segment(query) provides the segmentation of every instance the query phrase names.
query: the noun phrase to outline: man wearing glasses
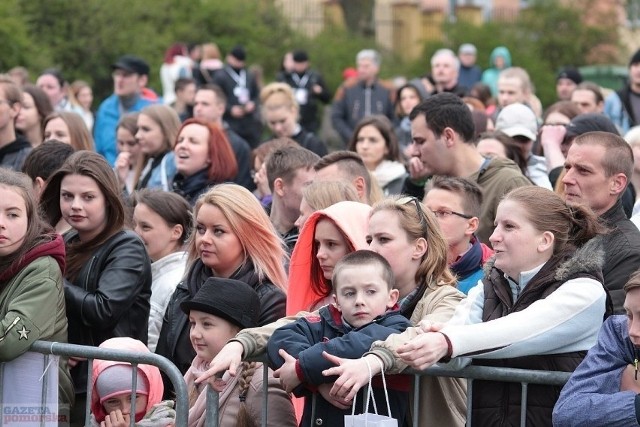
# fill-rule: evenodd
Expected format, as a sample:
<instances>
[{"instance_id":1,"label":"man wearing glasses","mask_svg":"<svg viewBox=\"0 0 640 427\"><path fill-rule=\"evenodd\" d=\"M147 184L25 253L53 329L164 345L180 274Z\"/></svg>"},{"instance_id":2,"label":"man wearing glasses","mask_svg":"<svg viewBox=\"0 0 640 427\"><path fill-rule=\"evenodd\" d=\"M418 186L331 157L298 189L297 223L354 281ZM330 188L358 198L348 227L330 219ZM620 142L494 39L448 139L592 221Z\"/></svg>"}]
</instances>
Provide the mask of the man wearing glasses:
<instances>
[{"instance_id":1,"label":"man wearing glasses","mask_svg":"<svg viewBox=\"0 0 640 427\"><path fill-rule=\"evenodd\" d=\"M458 290L466 294L484 275L483 268L484 262L493 255L493 251L486 245L478 240L475 235L479 222L480 209L482 202L482 191L476 184L464 178L446 177L440 176L433 179L424 199L424 203L435 215L448 245L448 265L458 278Z\"/></svg>"}]
</instances>

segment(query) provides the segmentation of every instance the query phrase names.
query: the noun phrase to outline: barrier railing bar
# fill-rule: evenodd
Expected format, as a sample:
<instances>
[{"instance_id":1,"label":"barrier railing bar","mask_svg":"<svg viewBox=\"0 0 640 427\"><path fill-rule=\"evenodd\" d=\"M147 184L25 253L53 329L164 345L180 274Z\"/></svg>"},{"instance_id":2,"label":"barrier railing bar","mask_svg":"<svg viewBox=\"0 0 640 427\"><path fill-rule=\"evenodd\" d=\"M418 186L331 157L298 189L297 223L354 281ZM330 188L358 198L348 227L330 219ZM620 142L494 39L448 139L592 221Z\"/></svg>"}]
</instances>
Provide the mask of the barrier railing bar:
<instances>
[{"instance_id":1,"label":"barrier railing bar","mask_svg":"<svg viewBox=\"0 0 640 427\"><path fill-rule=\"evenodd\" d=\"M267 413L268 409L268 383L269 379L268 372L268 366L267 362L262 364L263 376L263 388L265 397L263 398L262 405L262 418L261 427L267 427L267 421L268 417Z\"/></svg>"},{"instance_id":2,"label":"barrier railing bar","mask_svg":"<svg viewBox=\"0 0 640 427\"><path fill-rule=\"evenodd\" d=\"M47 369L49 369L49 361L50 355L44 355L43 362L44 366L43 367L43 379L41 389L41 402L43 402L43 406L46 407L48 406L47 393L48 380ZM45 417L40 417L40 426L43 427L45 426ZM57 373L58 366L53 367Z\"/></svg>"},{"instance_id":3,"label":"barrier railing bar","mask_svg":"<svg viewBox=\"0 0 640 427\"><path fill-rule=\"evenodd\" d=\"M219 394L210 386L212 385L207 384L206 395L206 408L205 427L218 427L219 419L218 410L219 412Z\"/></svg>"},{"instance_id":4,"label":"barrier railing bar","mask_svg":"<svg viewBox=\"0 0 640 427\"><path fill-rule=\"evenodd\" d=\"M548 371L533 370L514 368L479 366L468 366L459 370L446 369L438 366L433 366L423 371L410 370L402 372L414 374L447 377L469 378L477 380L481 380L503 382L525 382L531 384L536 384L562 386L567 382L572 372Z\"/></svg>"},{"instance_id":5,"label":"barrier railing bar","mask_svg":"<svg viewBox=\"0 0 640 427\"><path fill-rule=\"evenodd\" d=\"M133 416L130 415L130 427L135 427L135 415L136 401L137 379L137 364L132 363L132 379L131 402L131 412Z\"/></svg>"},{"instance_id":6,"label":"barrier railing bar","mask_svg":"<svg viewBox=\"0 0 640 427\"><path fill-rule=\"evenodd\" d=\"M87 386L86 387L87 392L85 406L85 426L89 426L90 424L91 406L93 387L92 388L93 368L93 359L89 359L88 362ZM32 345L32 350L35 351L35 350ZM51 347L53 348L53 344Z\"/></svg>"},{"instance_id":7,"label":"barrier railing bar","mask_svg":"<svg viewBox=\"0 0 640 427\"><path fill-rule=\"evenodd\" d=\"M88 381L92 379L92 359L111 360L130 363L154 365L163 370L172 382L177 396L184 396L186 398L176 399L176 426L187 426L189 406L187 388L183 376L175 365L167 359L159 355L152 353L140 353L124 350L117 350L63 343L40 341L36 341L31 346L30 351L46 354L50 354L68 357L72 356L79 357L85 357L89 359ZM91 391L91 387L87 388L87 405L90 405ZM88 418L91 410L87 410L87 416Z\"/></svg>"},{"instance_id":8,"label":"barrier railing bar","mask_svg":"<svg viewBox=\"0 0 640 427\"><path fill-rule=\"evenodd\" d=\"M472 425L472 403L473 383L474 379L472 378L468 378L467 381L467 399L466 422L466 427L471 427Z\"/></svg>"},{"instance_id":9,"label":"barrier railing bar","mask_svg":"<svg viewBox=\"0 0 640 427\"><path fill-rule=\"evenodd\" d=\"M521 401L520 426L525 427L526 425L526 411L527 407L528 389L528 383L522 381L521 386Z\"/></svg>"},{"instance_id":10,"label":"barrier railing bar","mask_svg":"<svg viewBox=\"0 0 640 427\"><path fill-rule=\"evenodd\" d=\"M418 417L420 404L419 399L421 390L420 389L420 375L414 375L414 387L413 406L413 410L414 414L412 423L414 427L418 427L419 415ZM391 414L388 415L391 416Z\"/></svg>"}]
</instances>

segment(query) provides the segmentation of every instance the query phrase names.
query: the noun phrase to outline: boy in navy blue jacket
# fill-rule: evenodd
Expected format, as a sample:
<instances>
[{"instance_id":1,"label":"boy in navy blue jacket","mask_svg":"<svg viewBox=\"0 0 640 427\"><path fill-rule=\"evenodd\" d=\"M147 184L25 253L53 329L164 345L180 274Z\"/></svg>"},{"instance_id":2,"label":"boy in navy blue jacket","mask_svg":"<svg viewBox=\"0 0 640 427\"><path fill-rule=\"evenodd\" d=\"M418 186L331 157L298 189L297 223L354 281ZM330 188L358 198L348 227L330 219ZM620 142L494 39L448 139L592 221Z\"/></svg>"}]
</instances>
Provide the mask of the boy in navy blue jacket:
<instances>
[{"instance_id":1,"label":"boy in navy blue jacket","mask_svg":"<svg viewBox=\"0 0 640 427\"><path fill-rule=\"evenodd\" d=\"M342 358L360 358L367 352L374 341L385 340L389 335L402 332L411 325L409 321L397 311L398 289L393 289L394 279L390 265L383 257L373 251L362 250L346 255L336 264L332 277L335 305L331 304L320 309L317 315L311 314L276 330L268 341L267 351L271 367L278 370L276 374L287 391L292 391L298 397L305 396L305 407L301 425L311 425L311 395L317 391L317 400L313 425L344 426L344 416L351 413L350 403L337 400L329 395L331 384L337 377L323 377L322 371L334 365L322 356L323 351ZM398 376L402 378L387 381L392 416L402 425L407 412L409 384L408 377ZM375 378L373 384L378 412L388 416L382 388L377 386L380 378ZM362 406L357 404L356 413L363 413ZM357 398L360 403L365 402L361 393Z\"/></svg>"}]
</instances>

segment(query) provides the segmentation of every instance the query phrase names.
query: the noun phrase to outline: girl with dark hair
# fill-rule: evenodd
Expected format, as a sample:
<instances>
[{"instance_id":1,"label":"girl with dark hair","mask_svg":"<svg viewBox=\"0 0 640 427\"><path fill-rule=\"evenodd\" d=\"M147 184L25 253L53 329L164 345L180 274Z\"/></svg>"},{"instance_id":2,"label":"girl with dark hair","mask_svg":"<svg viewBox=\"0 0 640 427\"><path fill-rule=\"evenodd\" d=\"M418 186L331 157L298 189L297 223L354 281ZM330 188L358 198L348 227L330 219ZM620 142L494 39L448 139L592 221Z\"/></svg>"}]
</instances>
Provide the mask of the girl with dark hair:
<instances>
[{"instance_id":1,"label":"girl with dark hair","mask_svg":"<svg viewBox=\"0 0 640 427\"><path fill-rule=\"evenodd\" d=\"M411 121L409 117L411 110L417 105L423 101L424 97L418 88L413 83L408 83L398 88L395 105L395 114L400 119L394 130L396 136L401 150L404 154L405 151L412 142L411 135Z\"/></svg>"},{"instance_id":2,"label":"girl with dark hair","mask_svg":"<svg viewBox=\"0 0 640 427\"><path fill-rule=\"evenodd\" d=\"M2 336L0 343L0 361L6 362L22 357L36 340L67 342L67 323L62 276L65 266L65 251L63 239L40 218L30 179L25 175L0 167L0 284L0 329ZM60 358L58 380L60 401L66 403L73 402L73 391L66 358ZM25 398L20 387L16 386L10 393L17 392L20 397ZM24 381L28 381L26 371L18 377ZM45 362L40 359L40 373ZM40 398L39 389L35 397ZM31 381L38 381L37 377Z\"/></svg>"},{"instance_id":3,"label":"girl with dark hair","mask_svg":"<svg viewBox=\"0 0 640 427\"><path fill-rule=\"evenodd\" d=\"M405 165L401 161L400 149L389 119L381 115L367 116L359 122L354 131L347 150L356 152L362 158L365 165L382 190L385 196L399 194L402 190L405 179L408 175Z\"/></svg>"},{"instance_id":4,"label":"girl with dark hair","mask_svg":"<svg viewBox=\"0 0 640 427\"><path fill-rule=\"evenodd\" d=\"M152 294L150 302L150 308L148 346L151 351L155 350L165 312L172 295L185 272L187 257L184 247L186 241L191 234L192 222L191 207L182 197L174 193L145 189L134 194L133 199L134 210L133 215L133 222L134 230L141 238L152 262L151 266L152 280Z\"/></svg>"},{"instance_id":5,"label":"girl with dark hair","mask_svg":"<svg viewBox=\"0 0 640 427\"><path fill-rule=\"evenodd\" d=\"M40 206L49 224L57 224L62 217L74 229L65 235L66 259L67 267L64 284L67 316L69 320L69 342L84 345L97 345L107 339L118 336L127 336L147 343L147 337L151 290L151 275L150 262L143 244L139 237L132 231L125 229L126 214L116 176L106 160L99 154L86 151L77 151L49 179L40 199ZM84 419L84 406L81 402L86 399L86 363L71 357L70 362L76 393L76 403L72 417L79 421Z\"/></svg>"},{"instance_id":6,"label":"girl with dark hair","mask_svg":"<svg viewBox=\"0 0 640 427\"><path fill-rule=\"evenodd\" d=\"M218 127L199 119L190 119L184 122L178 133L174 150L177 173L174 178L173 185L173 191L182 196L193 206L196 202L199 196L206 192L212 185L232 180L237 175L238 167L234 153L224 133Z\"/></svg>"}]
</instances>

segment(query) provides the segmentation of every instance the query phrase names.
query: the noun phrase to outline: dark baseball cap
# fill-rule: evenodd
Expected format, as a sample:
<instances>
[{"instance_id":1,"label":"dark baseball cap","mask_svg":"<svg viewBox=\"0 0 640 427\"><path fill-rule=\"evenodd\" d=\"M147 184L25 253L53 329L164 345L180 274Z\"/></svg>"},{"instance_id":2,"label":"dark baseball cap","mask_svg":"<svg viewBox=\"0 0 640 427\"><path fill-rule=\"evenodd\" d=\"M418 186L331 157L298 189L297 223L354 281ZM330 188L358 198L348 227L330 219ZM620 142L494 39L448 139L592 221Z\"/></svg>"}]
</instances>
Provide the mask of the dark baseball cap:
<instances>
[{"instance_id":1,"label":"dark baseball cap","mask_svg":"<svg viewBox=\"0 0 640 427\"><path fill-rule=\"evenodd\" d=\"M149 65L145 61L138 57L131 55L126 55L119 58L116 63L111 66L113 70L120 69L131 73L135 73L141 75L148 75L150 71Z\"/></svg>"},{"instance_id":2,"label":"dark baseball cap","mask_svg":"<svg viewBox=\"0 0 640 427\"><path fill-rule=\"evenodd\" d=\"M240 61L245 61L246 57L246 51L243 46L240 45L236 46L230 51L230 55L231 55L235 58Z\"/></svg>"},{"instance_id":3,"label":"dark baseball cap","mask_svg":"<svg viewBox=\"0 0 640 427\"><path fill-rule=\"evenodd\" d=\"M573 118L566 128L566 137L575 137L588 132L599 131L608 132L619 136L619 132L611 120L603 114L596 113L580 114Z\"/></svg>"}]
</instances>

